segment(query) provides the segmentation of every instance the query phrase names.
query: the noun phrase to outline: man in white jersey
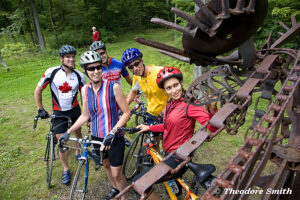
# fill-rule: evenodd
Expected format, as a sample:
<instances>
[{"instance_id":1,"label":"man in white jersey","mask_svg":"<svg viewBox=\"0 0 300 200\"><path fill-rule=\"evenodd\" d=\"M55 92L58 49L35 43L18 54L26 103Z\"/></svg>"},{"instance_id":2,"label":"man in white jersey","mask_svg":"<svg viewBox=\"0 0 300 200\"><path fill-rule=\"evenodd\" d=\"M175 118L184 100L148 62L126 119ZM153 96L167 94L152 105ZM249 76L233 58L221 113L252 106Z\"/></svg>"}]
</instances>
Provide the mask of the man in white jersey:
<instances>
[{"instance_id":1,"label":"man in white jersey","mask_svg":"<svg viewBox=\"0 0 300 200\"><path fill-rule=\"evenodd\" d=\"M43 119L47 118L49 115L47 111L43 108L42 99L42 92L50 83L50 87L52 98L53 110L53 114L58 115L62 115L70 117L72 119L72 123L74 123L80 115L81 111L77 99L77 95L83 86L85 82L84 75L75 69L75 58L76 52L75 48L69 45L64 45L59 50L59 54L62 65L60 66L52 67L46 70L38 84L34 92L35 100L38 110L38 116ZM61 151L59 156L64 169L62 177L62 184L69 184L71 179L68 163L67 157L67 153L61 153ZM54 119L54 132L56 135L56 137L58 140L62 133L66 132L67 128L67 119L63 119ZM80 129L75 132L76 138L82 138ZM80 156L80 152L77 147L76 154L76 158Z\"/></svg>"}]
</instances>

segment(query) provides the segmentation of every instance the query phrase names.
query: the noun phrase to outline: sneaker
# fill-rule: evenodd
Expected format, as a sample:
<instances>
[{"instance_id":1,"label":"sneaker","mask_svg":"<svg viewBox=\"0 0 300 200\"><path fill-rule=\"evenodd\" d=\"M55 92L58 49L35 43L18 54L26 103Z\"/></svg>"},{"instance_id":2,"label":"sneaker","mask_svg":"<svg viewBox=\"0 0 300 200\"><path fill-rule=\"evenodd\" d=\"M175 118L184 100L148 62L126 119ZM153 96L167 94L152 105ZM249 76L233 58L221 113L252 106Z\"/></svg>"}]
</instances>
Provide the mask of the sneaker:
<instances>
[{"instance_id":1,"label":"sneaker","mask_svg":"<svg viewBox=\"0 0 300 200\"><path fill-rule=\"evenodd\" d=\"M61 181L62 181L63 184L68 185L70 183L71 179L70 171L68 170L67 170L63 172Z\"/></svg>"},{"instance_id":2,"label":"sneaker","mask_svg":"<svg viewBox=\"0 0 300 200\"><path fill-rule=\"evenodd\" d=\"M109 200L114 198L119 192L119 190L115 188L112 188L112 189L107 195L104 199L105 200Z\"/></svg>"}]
</instances>

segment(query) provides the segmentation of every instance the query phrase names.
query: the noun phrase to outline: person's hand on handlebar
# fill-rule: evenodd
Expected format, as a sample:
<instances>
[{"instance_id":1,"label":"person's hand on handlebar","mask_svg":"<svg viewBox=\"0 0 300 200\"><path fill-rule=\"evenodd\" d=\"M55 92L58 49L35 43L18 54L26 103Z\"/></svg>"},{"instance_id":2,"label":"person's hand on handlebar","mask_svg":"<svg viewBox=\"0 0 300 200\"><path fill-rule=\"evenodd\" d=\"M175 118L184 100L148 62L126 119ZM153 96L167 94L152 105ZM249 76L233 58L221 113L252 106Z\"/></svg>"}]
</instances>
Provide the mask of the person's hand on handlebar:
<instances>
[{"instance_id":1,"label":"person's hand on handlebar","mask_svg":"<svg viewBox=\"0 0 300 200\"><path fill-rule=\"evenodd\" d=\"M140 133L145 132L150 130L148 129L150 129L148 125L141 124L136 127L137 128L142 129L137 133Z\"/></svg>"},{"instance_id":2,"label":"person's hand on handlebar","mask_svg":"<svg viewBox=\"0 0 300 200\"><path fill-rule=\"evenodd\" d=\"M111 133L110 133L106 135L103 141L104 146L105 150L111 149L110 148L111 144L112 145L115 135ZM101 150L103 150L102 147Z\"/></svg>"},{"instance_id":3,"label":"person's hand on handlebar","mask_svg":"<svg viewBox=\"0 0 300 200\"><path fill-rule=\"evenodd\" d=\"M49 113L43 108L39 108L41 109L38 109L38 115L36 115L42 119L45 119L49 117Z\"/></svg>"},{"instance_id":4,"label":"person's hand on handlebar","mask_svg":"<svg viewBox=\"0 0 300 200\"><path fill-rule=\"evenodd\" d=\"M66 132L64 133L60 136L58 143L58 146L61 152L63 153L68 149L64 147L65 143L69 138L70 134Z\"/></svg>"}]
</instances>

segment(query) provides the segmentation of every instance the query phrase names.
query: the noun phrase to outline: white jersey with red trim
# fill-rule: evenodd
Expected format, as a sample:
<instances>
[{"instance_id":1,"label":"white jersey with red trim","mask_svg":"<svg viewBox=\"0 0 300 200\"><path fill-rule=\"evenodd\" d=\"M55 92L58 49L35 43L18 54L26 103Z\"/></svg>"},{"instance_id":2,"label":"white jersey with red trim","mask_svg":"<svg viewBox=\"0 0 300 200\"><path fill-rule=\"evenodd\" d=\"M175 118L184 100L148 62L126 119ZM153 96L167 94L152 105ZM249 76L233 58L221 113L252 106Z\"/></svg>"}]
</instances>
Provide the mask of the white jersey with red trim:
<instances>
[{"instance_id":1,"label":"white jersey with red trim","mask_svg":"<svg viewBox=\"0 0 300 200\"><path fill-rule=\"evenodd\" d=\"M46 70L38 84L44 90L50 82L50 88L52 97L53 109L54 110L62 111L66 111L71 109L77 106L78 104L77 98L78 90L80 91L82 87L85 83L84 75L80 72L75 69L67 75L61 66L52 67Z\"/></svg>"}]
</instances>

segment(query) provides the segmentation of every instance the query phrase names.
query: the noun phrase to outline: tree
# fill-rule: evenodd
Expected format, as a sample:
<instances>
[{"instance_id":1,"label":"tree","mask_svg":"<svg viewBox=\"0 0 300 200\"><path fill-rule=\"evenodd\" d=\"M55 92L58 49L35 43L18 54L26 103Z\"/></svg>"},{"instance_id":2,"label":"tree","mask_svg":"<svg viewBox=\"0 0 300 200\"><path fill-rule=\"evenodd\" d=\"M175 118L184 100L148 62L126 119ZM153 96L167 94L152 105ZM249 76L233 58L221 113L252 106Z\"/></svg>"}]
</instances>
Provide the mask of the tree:
<instances>
[{"instance_id":1,"label":"tree","mask_svg":"<svg viewBox=\"0 0 300 200\"><path fill-rule=\"evenodd\" d=\"M40 27L39 19L37 11L35 7L35 5L34 0L28 0L30 7L31 15L32 13L33 22L34 28L35 26L37 36L38 44L39 45L41 50L44 51L46 47L45 45L45 41Z\"/></svg>"}]
</instances>

